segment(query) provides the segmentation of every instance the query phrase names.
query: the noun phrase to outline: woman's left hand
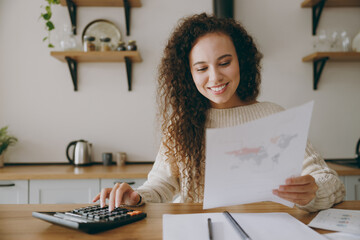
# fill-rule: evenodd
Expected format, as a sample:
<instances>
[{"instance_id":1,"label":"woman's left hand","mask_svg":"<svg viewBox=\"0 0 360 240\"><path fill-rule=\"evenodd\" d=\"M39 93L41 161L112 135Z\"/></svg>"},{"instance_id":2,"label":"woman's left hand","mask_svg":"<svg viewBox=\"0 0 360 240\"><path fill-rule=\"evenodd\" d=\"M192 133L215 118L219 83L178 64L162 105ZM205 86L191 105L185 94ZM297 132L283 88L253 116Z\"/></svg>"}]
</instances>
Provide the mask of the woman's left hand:
<instances>
[{"instance_id":1,"label":"woman's left hand","mask_svg":"<svg viewBox=\"0 0 360 240\"><path fill-rule=\"evenodd\" d=\"M307 204L313 200L315 198L318 187L316 183L314 178L310 175L304 175L306 176L294 177L286 179L286 185L280 185L278 189L273 189L273 194L274 194L284 199L303 206Z\"/></svg>"}]
</instances>

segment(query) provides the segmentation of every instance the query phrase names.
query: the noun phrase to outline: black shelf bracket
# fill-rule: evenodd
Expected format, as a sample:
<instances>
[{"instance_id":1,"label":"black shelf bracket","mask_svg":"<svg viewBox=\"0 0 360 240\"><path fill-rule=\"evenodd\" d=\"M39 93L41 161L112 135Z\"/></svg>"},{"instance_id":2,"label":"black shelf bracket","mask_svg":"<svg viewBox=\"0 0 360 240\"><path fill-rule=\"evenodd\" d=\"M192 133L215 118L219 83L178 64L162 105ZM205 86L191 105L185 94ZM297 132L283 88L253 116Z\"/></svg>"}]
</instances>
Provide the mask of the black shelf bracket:
<instances>
[{"instance_id":1,"label":"black shelf bracket","mask_svg":"<svg viewBox=\"0 0 360 240\"><path fill-rule=\"evenodd\" d=\"M74 87L74 91L76 91L78 90L78 86L77 71L77 61L69 57L65 57L66 61L67 61L70 72Z\"/></svg>"},{"instance_id":2,"label":"black shelf bracket","mask_svg":"<svg viewBox=\"0 0 360 240\"><path fill-rule=\"evenodd\" d=\"M126 69L127 75L128 87L128 91L131 91L132 87L131 85L132 81L132 63L130 58L129 57L125 57Z\"/></svg>"},{"instance_id":3,"label":"black shelf bracket","mask_svg":"<svg viewBox=\"0 0 360 240\"><path fill-rule=\"evenodd\" d=\"M321 1L312 7L312 35L316 35L316 32L320 18L323 8L325 4L326 0L321 0Z\"/></svg>"},{"instance_id":4,"label":"black shelf bracket","mask_svg":"<svg viewBox=\"0 0 360 240\"><path fill-rule=\"evenodd\" d=\"M317 88L320 78L322 72L325 64L329 58L330 57L325 57L313 61L313 76L314 80L313 85L314 83L313 88L315 90L317 90Z\"/></svg>"},{"instance_id":5,"label":"black shelf bracket","mask_svg":"<svg viewBox=\"0 0 360 240\"><path fill-rule=\"evenodd\" d=\"M71 0L66 0L70 18L72 26L73 34L76 35L76 30L77 26L76 17L77 7L75 3Z\"/></svg>"},{"instance_id":6,"label":"black shelf bracket","mask_svg":"<svg viewBox=\"0 0 360 240\"><path fill-rule=\"evenodd\" d=\"M126 35L129 36L130 34L130 5L128 1L129 0L123 0L125 14L126 28Z\"/></svg>"}]
</instances>

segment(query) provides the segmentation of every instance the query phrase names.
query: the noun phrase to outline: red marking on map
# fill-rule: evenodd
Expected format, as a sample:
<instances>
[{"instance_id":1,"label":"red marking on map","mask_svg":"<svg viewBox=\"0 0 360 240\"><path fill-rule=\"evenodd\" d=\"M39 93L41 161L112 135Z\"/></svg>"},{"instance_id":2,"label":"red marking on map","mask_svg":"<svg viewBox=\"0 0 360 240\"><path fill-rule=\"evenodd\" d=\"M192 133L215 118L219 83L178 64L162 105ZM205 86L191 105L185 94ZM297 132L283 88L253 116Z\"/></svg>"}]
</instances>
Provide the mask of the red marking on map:
<instances>
[{"instance_id":1,"label":"red marking on map","mask_svg":"<svg viewBox=\"0 0 360 240\"><path fill-rule=\"evenodd\" d=\"M252 148L245 148L247 147L243 148L239 150L235 150L230 152L226 152L226 154L238 156L252 154L258 154L260 152L261 148L262 147Z\"/></svg>"}]
</instances>

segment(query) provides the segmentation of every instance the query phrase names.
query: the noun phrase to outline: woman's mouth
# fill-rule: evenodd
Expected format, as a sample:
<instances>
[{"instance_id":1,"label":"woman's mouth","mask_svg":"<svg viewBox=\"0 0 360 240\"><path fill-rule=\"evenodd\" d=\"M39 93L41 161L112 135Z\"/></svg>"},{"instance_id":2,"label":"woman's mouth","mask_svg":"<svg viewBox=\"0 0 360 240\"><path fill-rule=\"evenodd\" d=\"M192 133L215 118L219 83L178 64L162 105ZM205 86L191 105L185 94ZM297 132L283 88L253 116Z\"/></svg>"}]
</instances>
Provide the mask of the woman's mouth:
<instances>
[{"instance_id":1,"label":"woman's mouth","mask_svg":"<svg viewBox=\"0 0 360 240\"><path fill-rule=\"evenodd\" d=\"M224 92L225 91L228 84L229 83L226 83L224 84L212 87L209 87L210 90L215 94L220 94Z\"/></svg>"}]
</instances>

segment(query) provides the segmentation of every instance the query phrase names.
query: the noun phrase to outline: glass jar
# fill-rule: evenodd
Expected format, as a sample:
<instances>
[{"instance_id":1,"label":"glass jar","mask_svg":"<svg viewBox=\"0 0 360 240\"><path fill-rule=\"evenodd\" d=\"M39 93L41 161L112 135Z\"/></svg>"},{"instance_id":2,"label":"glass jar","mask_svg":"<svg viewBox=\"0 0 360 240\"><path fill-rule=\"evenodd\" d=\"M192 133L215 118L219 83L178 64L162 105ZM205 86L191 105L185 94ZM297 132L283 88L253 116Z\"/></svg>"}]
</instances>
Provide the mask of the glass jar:
<instances>
[{"instance_id":1,"label":"glass jar","mask_svg":"<svg viewBox=\"0 0 360 240\"><path fill-rule=\"evenodd\" d=\"M64 25L63 32L61 41L60 42L60 46L63 51L66 51L77 50L77 44L75 36L73 33L72 29L69 25L65 24Z\"/></svg>"},{"instance_id":2,"label":"glass jar","mask_svg":"<svg viewBox=\"0 0 360 240\"><path fill-rule=\"evenodd\" d=\"M95 38L96 37L90 36L84 36L84 44L83 48L84 52L95 51L96 49L95 42L94 44Z\"/></svg>"},{"instance_id":3,"label":"glass jar","mask_svg":"<svg viewBox=\"0 0 360 240\"><path fill-rule=\"evenodd\" d=\"M127 50L132 51L136 51L137 50L136 41L134 40L129 40L127 47Z\"/></svg>"},{"instance_id":4,"label":"glass jar","mask_svg":"<svg viewBox=\"0 0 360 240\"><path fill-rule=\"evenodd\" d=\"M127 49L125 45L125 42L121 41L120 42L119 40L118 45L116 49L118 51L126 51Z\"/></svg>"},{"instance_id":5,"label":"glass jar","mask_svg":"<svg viewBox=\"0 0 360 240\"><path fill-rule=\"evenodd\" d=\"M107 37L104 37L100 38L100 51L110 51L111 49L110 44L111 38Z\"/></svg>"}]
</instances>

